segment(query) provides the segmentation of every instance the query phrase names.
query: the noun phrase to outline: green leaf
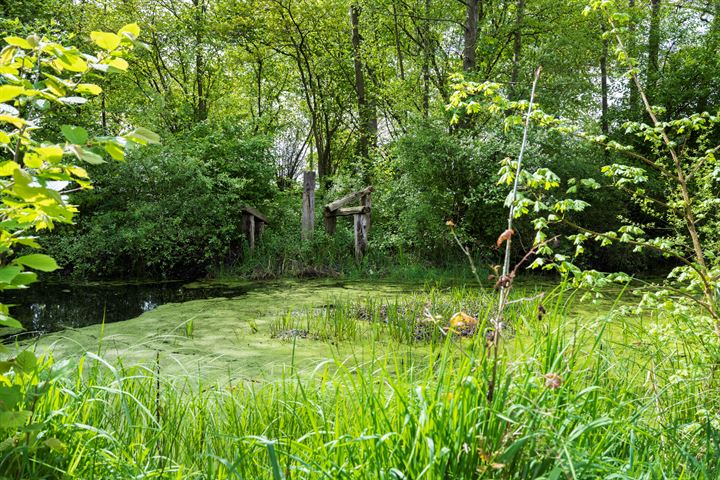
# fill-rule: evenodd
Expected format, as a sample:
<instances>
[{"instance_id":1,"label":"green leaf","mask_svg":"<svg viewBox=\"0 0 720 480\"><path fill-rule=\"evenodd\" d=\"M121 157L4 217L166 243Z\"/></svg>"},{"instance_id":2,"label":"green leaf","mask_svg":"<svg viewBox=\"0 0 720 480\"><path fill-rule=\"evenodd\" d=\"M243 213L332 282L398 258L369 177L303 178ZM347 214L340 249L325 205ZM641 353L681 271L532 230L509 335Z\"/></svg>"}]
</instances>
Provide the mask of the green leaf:
<instances>
[{"instance_id":1,"label":"green leaf","mask_svg":"<svg viewBox=\"0 0 720 480\"><path fill-rule=\"evenodd\" d=\"M160 136L157 134L145 128L139 127L124 136L126 139L138 144L145 145L152 143L155 144L160 142Z\"/></svg>"},{"instance_id":2,"label":"green leaf","mask_svg":"<svg viewBox=\"0 0 720 480\"><path fill-rule=\"evenodd\" d=\"M81 127L77 127L68 125L63 125L61 128L62 133L68 141L74 144L85 144L89 137L87 130Z\"/></svg>"},{"instance_id":3,"label":"green leaf","mask_svg":"<svg viewBox=\"0 0 720 480\"><path fill-rule=\"evenodd\" d=\"M13 125L17 128L21 128L28 123L27 121L14 115L0 114L0 122L9 123Z\"/></svg>"},{"instance_id":4,"label":"green leaf","mask_svg":"<svg viewBox=\"0 0 720 480\"><path fill-rule=\"evenodd\" d=\"M37 274L33 272L29 271L23 271L16 276L13 280L12 284L18 286L22 286L27 285L33 283L37 280Z\"/></svg>"},{"instance_id":5,"label":"green leaf","mask_svg":"<svg viewBox=\"0 0 720 480\"><path fill-rule=\"evenodd\" d=\"M0 102L5 102L11 100L15 98L24 92L24 88L20 86L10 85L0 85Z\"/></svg>"},{"instance_id":6,"label":"green leaf","mask_svg":"<svg viewBox=\"0 0 720 480\"><path fill-rule=\"evenodd\" d=\"M105 150L114 160L123 161L124 159L124 150L120 146L113 142L109 142L104 145Z\"/></svg>"},{"instance_id":7,"label":"green leaf","mask_svg":"<svg viewBox=\"0 0 720 480\"><path fill-rule=\"evenodd\" d=\"M60 102L66 105L81 105L87 103L88 100L86 98L77 96L72 96L68 97L63 97L56 99Z\"/></svg>"},{"instance_id":8,"label":"green leaf","mask_svg":"<svg viewBox=\"0 0 720 480\"><path fill-rule=\"evenodd\" d=\"M53 65L57 67L60 70L64 69L68 70L72 72L82 73L88 70L88 66L86 61L76 53L64 51L62 58L58 58L54 60Z\"/></svg>"},{"instance_id":9,"label":"green leaf","mask_svg":"<svg viewBox=\"0 0 720 480\"><path fill-rule=\"evenodd\" d=\"M93 95L98 95L102 92L102 88L98 85L85 83L77 84L76 91L79 93L87 93Z\"/></svg>"},{"instance_id":10,"label":"green leaf","mask_svg":"<svg viewBox=\"0 0 720 480\"><path fill-rule=\"evenodd\" d=\"M122 27L118 32L120 36L124 35L128 37L132 40L134 40L138 38L140 34L140 29L137 23L131 23L133 24L128 24Z\"/></svg>"},{"instance_id":11,"label":"green leaf","mask_svg":"<svg viewBox=\"0 0 720 480\"><path fill-rule=\"evenodd\" d=\"M122 58L113 58L108 64L108 71L115 73L119 73L126 72L129 66L128 62Z\"/></svg>"},{"instance_id":12,"label":"green leaf","mask_svg":"<svg viewBox=\"0 0 720 480\"><path fill-rule=\"evenodd\" d=\"M0 284L12 284L14 279L22 270L22 268L17 266L7 266L0 268Z\"/></svg>"},{"instance_id":13,"label":"green leaf","mask_svg":"<svg viewBox=\"0 0 720 480\"><path fill-rule=\"evenodd\" d=\"M52 145L50 146L40 147L34 148L34 152L43 160L51 163L55 163L61 160L64 152L62 148L56 145Z\"/></svg>"},{"instance_id":14,"label":"green leaf","mask_svg":"<svg viewBox=\"0 0 720 480\"><path fill-rule=\"evenodd\" d=\"M32 49L32 46L27 40L20 37L13 36L9 36L4 38L5 42L10 45L18 47L24 49Z\"/></svg>"},{"instance_id":15,"label":"green leaf","mask_svg":"<svg viewBox=\"0 0 720 480\"><path fill-rule=\"evenodd\" d=\"M108 51L115 50L119 46L121 39L118 35L108 32L93 31L90 35L92 41L100 47Z\"/></svg>"},{"instance_id":16,"label":"green leaf","mask_svg":"<svg viewBox=\"0 0 720 480\"><path fill-rule=\"evenodd\" d=\"M65 453L67 449L66 445L61 441L56 438L52 437L44 440L44 445L56 452L61 453Z\"/></svg>"},{"instance_id":17,"label":"green leaf","mask_svg":"<svg viewBox=\"0 0 720 480\"><path fill-rule=\"evenodd\" d=\"M34 353L28 350L25 350L15 357L14 361L15 365L19 367L23 371L27 373L33 372L37 365L37 359Z\"/></svg>"},{"instance_id":18,"label":"green leaf","mask_svg":"<svg viewBox=\"0 0 720 480\"><path fill-rule=\"evenodd\" d=\"M79 152L75 152L77 153L79 158L87 163L95 165L106 163L106 162L101 156L94 152L90 150L85 149L78 147Z\"/></svg>"},{"instance_id":19,"label":"green leaf","mask_svg":"<svg viewBox=\"0 0 720 480\"><path fill-rule=\"evenodd\" d=\"M13 262L37 270L46 272L50 272L58 269L59 267L55 260L50 256L43 254L31 254L16 258Z\"/></svg>"},{"instance_id":20,"label":"green leaf","mask_svg":"<svg viewBox=\"0 0 720 480\"><path fill-rule=\"evenodd\" d=\"M0 164L0 176L9 176L13 174L13 172L20 168L20 165L13 161L6 161L1 163Z\"/></svg>"},{"instance_id":21,"label":"green leaf","mask_svg":"<svg viewBox=\"0 0 720 480\"><path fill-rule=\"evenodd\" d=\"M22 324L18 321L15 319L8 317L0 317L0 326L11 328L22 329Z\"/></svg>"},{"instance_id":22,"label":"green leaf","mask_svg":"<svg viewBox=\"0 0 720 480\"><path fill-rule=\"evenodd\" d=\"M0 411L5 411L14 410L21 401L23 396L20 385L15 385L11 386L0 386Z\"/></svg>"},{"instance_id":23,"label":"green leaf","mask_svg":"<svg viewBox=\"0 0 720 480\"><path fill-rule=\"evenodd\" d=\"M0 425L7 429L11 428L15 429L23 426L31 416L31 412L23 410L24 411L12 412L0 412Z\"/></svg>"}]
</instances>

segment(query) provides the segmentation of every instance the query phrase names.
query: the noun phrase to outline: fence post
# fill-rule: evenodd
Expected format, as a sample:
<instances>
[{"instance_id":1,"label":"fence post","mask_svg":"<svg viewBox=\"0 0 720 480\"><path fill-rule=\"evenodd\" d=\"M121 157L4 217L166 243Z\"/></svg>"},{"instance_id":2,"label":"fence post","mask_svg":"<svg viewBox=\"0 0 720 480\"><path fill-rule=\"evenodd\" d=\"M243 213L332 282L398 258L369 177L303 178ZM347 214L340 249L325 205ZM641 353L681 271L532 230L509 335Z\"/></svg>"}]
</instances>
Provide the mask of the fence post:
<instances>
[{"instance_id":1,"label":"fence post","mask_svg":"<svg viewBox=\"0 0 720 480\"><path fill-rule=\"evenodd\" d=\"M360 262L362 259L367 248L367 214L354 214L354 227L355 249L355 253L356 261Z\"/></svg>"},{"instance_id":2,"label":"fence post","mask_svg":"<svg viewBox=\"0 0 720 480\"><path fill-rule=\"evenodd\" d=\"M315 187L315 181L316 175L314 171L306 171L303 175L303 201L302 208L302 239L307 240L311 239L313 235L314 225Z\"/></svg>"}]
</instances>

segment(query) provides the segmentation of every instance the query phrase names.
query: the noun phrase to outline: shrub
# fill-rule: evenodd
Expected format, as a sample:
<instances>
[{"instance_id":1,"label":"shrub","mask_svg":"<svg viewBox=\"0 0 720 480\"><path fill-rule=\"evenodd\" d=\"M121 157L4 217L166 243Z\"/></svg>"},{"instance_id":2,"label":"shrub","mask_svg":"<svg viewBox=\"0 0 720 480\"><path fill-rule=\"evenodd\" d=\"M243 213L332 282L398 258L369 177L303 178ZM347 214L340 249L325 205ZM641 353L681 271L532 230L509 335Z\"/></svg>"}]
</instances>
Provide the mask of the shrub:
<instances>
[{"instance_id":1,"label":"shrub","mask_svg":"<svg viewBox=\"0 0 720 480\"><path fill-rule=\"evenodd\" d=\"M76 228L64 230L50 240L49 249L65 268L66 273L92 277L143 276L163 277L180 276L193 276L204 273L219 264L236 262L242 254L241 205L248 204L262 209L275 192L273 166L268 157L269 143L265 138L246 136L242 129L228 124L220 126L201 125L183 136L171 137L161 146L147 149L139 154L130 156L125 163L111 169L99 168L95 175L98 184L93 192L82 192L74 197L83 212Z\"/></svg>"}]
</instances>

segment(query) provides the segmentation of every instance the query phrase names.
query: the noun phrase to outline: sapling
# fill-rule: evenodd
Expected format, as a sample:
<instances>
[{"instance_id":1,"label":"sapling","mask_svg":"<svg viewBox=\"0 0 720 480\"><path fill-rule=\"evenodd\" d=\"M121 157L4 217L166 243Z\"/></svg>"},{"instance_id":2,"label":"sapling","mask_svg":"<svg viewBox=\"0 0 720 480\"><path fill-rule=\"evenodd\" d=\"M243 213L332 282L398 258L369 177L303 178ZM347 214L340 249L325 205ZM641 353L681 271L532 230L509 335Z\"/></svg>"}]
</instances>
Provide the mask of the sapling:
<instances>
[{"instance_id":1,"label":"sapling","mask_svg":"<svg viewBox=\"0 0 720 480\"><path fill-rule=\"evenodd\" d=\"M515 232L514 227L514 220L518 216L516 212L518 195L521 184L522 164L528 141L528 133L530 126L537 84L543 67L538 67L534 75L529 102L527 102L527 110L523 120L523 136L517 160L514 164L515 172L512 178L512 188L505 203L508 208L507 229L500 234L495 245L499 248L505 245L504 259L500 276L495 286L499 289L497 309L495 315L490 317L491 327L485 333L486 346L492 348L493 360L491 378L488 385L487 400L492 401L496 384L499 359L499 344L501 333L506 324L503 320L505 310L509 303L509 295L513 285L513 281L520 267L530 256L536 252L539 245L535 245L511 270L512 238ZM476 267L468 249L462 243L457 236L454 229L455 225L451 220L447 222L453 237L468 259L474 276L479 280ZM486 83L487 92L497 88L496 84Z\"/></svg>"},{"instance_id":2,"label":"sapling","mask_svg":"<svg viewBox=\"0 0 720 480\"><path fill-rule=\"evenodd\" d=\"M685 315L699 323L707 320L720 337L720 315L718 311L720 271L716 253L719 221L716 214L720 201L717 195L720 169L716 156L720 146L715 143L720 117L705 112L674 120L661 120L662 109L651 105L644 87L638 76L636 62L628 53L622 38L622 24L628 21L627 15L615 9L610 1L592 1L586 12L600 11L605 15L608 28L604 34L605 38L614 40L616 55L620 64L625 66L645 110L649 123L625 122L625 131L640 138L646 147L644 152L610 139L605 135L592 134L570 121L545 113L535 105L512 102L500 94L501 85L490 83L457 82L449 107L454 113L453 121L458 121L461 115L475 115L481 112L505 115L506 126L532 120L535 124L580 140L599 145L617 155L602 157L608 161L600 171L618 191L626 193L647 219L643 224L620 217L621 225L613 230L603 231L577 222L572 215L583 211L590 205L579 196L583 191L602 188L596 179L567 179L565 193L560 192L561 179L546 167L529 172L511 160L506 160L501 171L501 180L510 183L520 182L524 189L512 204L517 216L532 215L531 222L535 230L533 245L538 254L529 268L554 269L570 278L574 286L599 289L613 282L628 282L631 278L625 273L604 274L594 270L582 270L573 261L584 253L589 240L604 246L620 243L630 245L635 252L654 251L676 263L661 285L653 284L641 290L643 298L638 307ZM574 228L577 234L566 236L574 248L574 256L556 252L548 240L551 228L561 226ZM512 240L513 230L507 230L501 240ZM525 109L529 112L524 119L515 113ZM629 160L621 163L616 157L625 157ZM508 282L509 278L501 277L502 283Z\"/></svg>"}]
</instances>

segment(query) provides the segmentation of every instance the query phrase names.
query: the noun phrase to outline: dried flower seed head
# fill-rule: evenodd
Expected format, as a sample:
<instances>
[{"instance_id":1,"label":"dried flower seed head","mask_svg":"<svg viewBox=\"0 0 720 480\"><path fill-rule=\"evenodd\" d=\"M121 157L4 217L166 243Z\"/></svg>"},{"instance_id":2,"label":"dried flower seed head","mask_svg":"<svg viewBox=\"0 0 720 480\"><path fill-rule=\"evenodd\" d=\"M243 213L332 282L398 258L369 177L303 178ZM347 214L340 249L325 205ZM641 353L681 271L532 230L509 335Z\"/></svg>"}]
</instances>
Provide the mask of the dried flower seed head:
<instances>
[{"instance_id":1,"label":"dried flower seed head","mask_svg":"<svg viewBox=\"0 0 720 480\"><path fill-rule=\"evenodd\" d=\"M496 247L500 247L503 243L511 238L514 233L515 233L513 229L506 229L498 238L496 242Z\"/></svg>"}]
</instances>

